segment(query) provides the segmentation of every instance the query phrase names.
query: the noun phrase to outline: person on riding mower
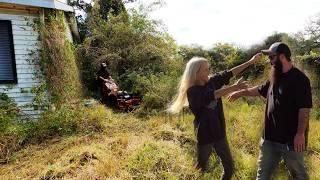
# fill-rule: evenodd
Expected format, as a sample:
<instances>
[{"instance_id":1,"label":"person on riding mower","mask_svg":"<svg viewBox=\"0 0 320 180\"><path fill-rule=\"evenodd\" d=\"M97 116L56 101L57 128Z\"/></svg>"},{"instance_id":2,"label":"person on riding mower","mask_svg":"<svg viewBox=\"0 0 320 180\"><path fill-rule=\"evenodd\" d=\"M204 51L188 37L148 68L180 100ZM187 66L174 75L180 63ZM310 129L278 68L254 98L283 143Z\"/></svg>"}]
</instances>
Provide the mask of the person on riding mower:
<instances>
[{"instance_id":1,"label":"person on riding mower","mask_svg":"<svg viewBox=\"0 0 320 180\"><path fill-rule=\"evenodd\" d=\"M114 107L116 106L117 100L116 94L118 88L111 76L107 68L107 65L104 61L102 64L101 62L100 68L97 74L98 84L99 98L101 98L101 102L109 106Z\"/></svg>"}]
</instances>

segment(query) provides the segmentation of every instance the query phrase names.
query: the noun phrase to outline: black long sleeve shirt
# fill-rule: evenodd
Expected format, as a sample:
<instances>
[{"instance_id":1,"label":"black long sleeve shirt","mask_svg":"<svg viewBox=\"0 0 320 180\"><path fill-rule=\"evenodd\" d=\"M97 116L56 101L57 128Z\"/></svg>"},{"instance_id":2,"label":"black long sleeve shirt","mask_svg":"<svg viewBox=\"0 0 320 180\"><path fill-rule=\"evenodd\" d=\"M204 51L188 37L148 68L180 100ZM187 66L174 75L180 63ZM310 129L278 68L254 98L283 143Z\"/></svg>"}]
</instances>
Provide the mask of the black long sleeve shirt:
<instances>
[{"instance_id":1,"label":"black long sleeve shirt","mask_svg":"<svg viewBox=\"0 0 320 180\"><path fill-rule=\"evenodd\" d=\"M187 91L187 95L189 106L195 117L194 121L197 138L199 145L203 145L218 141L226 136L226 131L225 120L223 111L223 107L221 98L216 99L214 96L214 91L219 89L228 84L231 77L233 76L231 71L223 71L225 72L218 73L209 78L209 82L202 86L197 85L190 87Z\"/></svg>"}]
</instances>

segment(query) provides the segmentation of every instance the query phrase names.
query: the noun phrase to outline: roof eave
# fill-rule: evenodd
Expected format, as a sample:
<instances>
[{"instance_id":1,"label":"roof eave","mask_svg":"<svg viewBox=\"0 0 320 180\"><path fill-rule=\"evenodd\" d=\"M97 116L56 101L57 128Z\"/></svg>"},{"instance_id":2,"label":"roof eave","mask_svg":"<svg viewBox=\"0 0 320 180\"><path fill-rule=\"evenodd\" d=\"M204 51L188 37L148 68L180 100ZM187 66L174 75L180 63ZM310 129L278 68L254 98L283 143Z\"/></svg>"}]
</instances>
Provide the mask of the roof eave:
<instances>
[{"instance_id":1,"label":"roof eave","mask_svg":"<svg viewBox=\"0 0 320 180\"><path fill-rule=\"evenodd\" d=\"M67 4L60 2L56 0L27 0L29 1L23 0L0 0L0 3L5 3L21 5L28 6L43 8L55 9L64 11L69 12L74 12L74 8L71 6Z\"/></svg>"}]
</instances>

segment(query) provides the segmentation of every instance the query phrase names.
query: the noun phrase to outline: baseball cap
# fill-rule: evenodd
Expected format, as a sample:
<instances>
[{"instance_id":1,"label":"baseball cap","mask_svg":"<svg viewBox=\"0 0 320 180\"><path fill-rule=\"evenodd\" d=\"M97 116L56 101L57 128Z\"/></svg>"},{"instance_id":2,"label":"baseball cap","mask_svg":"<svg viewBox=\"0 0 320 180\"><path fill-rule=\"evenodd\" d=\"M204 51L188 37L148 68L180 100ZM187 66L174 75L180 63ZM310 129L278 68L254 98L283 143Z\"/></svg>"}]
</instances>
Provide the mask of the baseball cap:
<instances>
[{"instance_id":1,"label":"baseball cap","mask_svg":"<svg viewBox=\"0 0 320 180\"><path fill-rule=\"evenodd\" d=\"M265 50L261 50L262 53L266 55L271 55L284 54L288 60L291 56L291 52L289 48L285 43L281 42L276 42L272 44L269 49Z\"/></svg>"}]
</instances>

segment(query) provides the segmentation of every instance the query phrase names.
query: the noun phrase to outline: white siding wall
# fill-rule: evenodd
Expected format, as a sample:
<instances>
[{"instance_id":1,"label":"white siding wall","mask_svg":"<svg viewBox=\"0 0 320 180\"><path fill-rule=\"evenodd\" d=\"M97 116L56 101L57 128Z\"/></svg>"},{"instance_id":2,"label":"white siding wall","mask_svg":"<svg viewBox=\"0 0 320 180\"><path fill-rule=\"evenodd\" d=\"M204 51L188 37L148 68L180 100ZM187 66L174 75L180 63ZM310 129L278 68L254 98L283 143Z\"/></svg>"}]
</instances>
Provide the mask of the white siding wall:
<instances>
[{"instance_id":1,"label":"white siding wall","mask_svg":"<svg viewBox=\"0 0 320 180\"><path fill-rule=\"evenodd\" d=\"M57 0L57 1L67 4L68 0Z\"/></svg>"},{"instance_id":2,"label":"white siding wall","mask_svg":"<svg viewBox=\"0 0 320 180\"><path fill-rule=\"evenodd\" d=\"M38 32L33 31L33 29L31 26L33 18L40 18L36 16L28 14L27 13L23 14L19 13L19 15L12 14L7 12L2 12L0 9L0 20L11 20L12 24L12 30L14 46L16 64L18 84L0 84L0 92L4 92L10 97L14 99L17 104L24 113L33 117L37 117L40 113L39 111L24 107L23 106L32 102L35 95L30 92L31 88L38 85L40 82L40 80L36 78L35 73L41 73L37 70L39 66L31 62L29 62L31 59L30 53L38 48L37 44L39 43L38 39Z\"/></svg>"}]
</instances>

